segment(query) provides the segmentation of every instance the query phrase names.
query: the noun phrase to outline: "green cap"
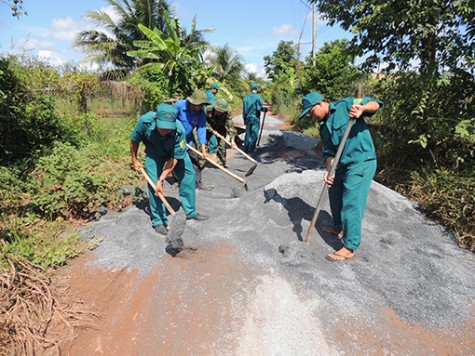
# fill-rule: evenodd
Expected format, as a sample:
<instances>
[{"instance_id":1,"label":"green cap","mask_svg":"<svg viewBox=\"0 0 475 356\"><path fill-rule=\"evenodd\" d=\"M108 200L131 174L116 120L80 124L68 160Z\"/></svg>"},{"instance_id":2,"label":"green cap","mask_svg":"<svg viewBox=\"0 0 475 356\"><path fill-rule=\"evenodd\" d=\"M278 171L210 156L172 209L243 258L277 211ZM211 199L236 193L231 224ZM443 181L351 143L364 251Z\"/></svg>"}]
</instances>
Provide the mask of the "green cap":
<instances>
[{"instance_id":1,"label":"green cap","mask_svg":"<svg viewBox=\"0 0 475 356\"><path fill-rule=\"evenodd\" d=\"M219 90L221 89L217 83L214 83L210 85L210 89L214 89Z\"/></svg>"},{"instance_id":2,"label":"green cap","mask_svg":"<svg viewBox=\"0 0 475 356\"><path fill-rule=\"evenodd\" d=\"M299 120L307 114L312 108L315 105L319 102L323 101L324 99L323 95L317 92L312 92L303 97L302 102L302 111L298 118Z\"/></svg>"},{"instance_id":3,"label":"green cap","mask_svg":"<svg viewBox=\"0 0 475 356\"><path fill-rule=\"evenodd\" d=\"M158 128L165 129L169 129L173 130L176 129L176 119L178 111L173 105L167 104L163 104L158 105L155 117L156 119L156 124Z\"/></svg>"},{"instance_id":4,"label":"green cap","mask_svg":"<svg viewBox=\"0 0 475 356\"><path fill-rule=\"evenodd\" d=\"M256 89L256 91L259 87L257 83L251 83L250 88L251 90Z\"/></svg>"},{"instance_id":5,"label":"green cap","mask_svg":"<svg viewBox=\"0 0 475 356\"><path fill-rule=\"evenodd\" d=\"M186 99L188 102L194 105L199 105L206 104L206 105L210 104L208 100L207 96L205 92L201 90L195 90L192 95Z\"/></svg>"},{"instance_id":6,"label":"green cap","mask_svg":"<svg viewBox=\"0 0 475 356\"><path fill-rule=\"evenodd\" d=\"M229 110L228 104L226 100L222 98L218 98L212 105L212 107L216 110L220 112L228 112Z\"/></svg>"}]
</instances>

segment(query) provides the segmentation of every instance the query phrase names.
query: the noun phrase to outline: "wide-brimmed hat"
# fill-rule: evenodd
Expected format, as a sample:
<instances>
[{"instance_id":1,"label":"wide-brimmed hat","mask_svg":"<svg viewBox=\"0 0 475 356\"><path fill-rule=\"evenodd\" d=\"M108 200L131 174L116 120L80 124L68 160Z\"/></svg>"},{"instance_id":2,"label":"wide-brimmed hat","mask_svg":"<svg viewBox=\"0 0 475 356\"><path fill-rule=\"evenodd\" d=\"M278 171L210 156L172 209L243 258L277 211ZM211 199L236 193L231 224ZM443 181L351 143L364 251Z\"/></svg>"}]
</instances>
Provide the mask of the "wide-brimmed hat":
<instances>
[{"instance_id":1,"label":"wide-brimmed hat","mask_svg":"<svg viewBox=\"0 0 475 356\"><path fill-rule=\"evenodd\" d=\"M222 98L218 98L212 105L212 106L216 111L223 112L229 112L229 109L228 104L226 100Z\"/></svg>"},{"instance_id":2,"label":"wide-brimmed hat","mask_svg":"<svg viewBox=\"0 0 475 356\"><path fill-rule=\"evenodd\" d=\"M192 95L186 99L188 102L194 105L201 105L206 104L206 105L210 104L208 100L207 96L205 92L201 90L195 90Z\"/></svg>"},{"instance_id":3,"label":"wide-brimmed hat","mask_svg":"<svg viewBox=\"0 0 475 356\"><path fill-rule=\"evenodd\" d=\"M158 105L155 117L156 117L156 124L158 128L165 129L169 129L173 130L176 129L176 119L178 111L173 105L167 104L161 103L163 104Z\"/></svg>"},{"instance_id":4,"label":"wide-brimmed hat","mask_svg":"<svg viewBox=\"0 0 475 356\"><path fill-rule=\"evenodd\" d=\"M302 98L302 111L299 116L298 118L299 120L307 114L312 108L315 105L319 102L323 101L324 99L323 95L317 92L311 92Z\"/></svg>"},{"instance_id":5,"label":"wide-brimmed hat","mask_svg":"<svg viewBox=\"0 0 475 356\"><path fill-rule=\"evenodd\" d=\"M210 89L214 89L219 90L221 89L217 83L214 83L210 85Z\"/></svg>"}]
</instances>

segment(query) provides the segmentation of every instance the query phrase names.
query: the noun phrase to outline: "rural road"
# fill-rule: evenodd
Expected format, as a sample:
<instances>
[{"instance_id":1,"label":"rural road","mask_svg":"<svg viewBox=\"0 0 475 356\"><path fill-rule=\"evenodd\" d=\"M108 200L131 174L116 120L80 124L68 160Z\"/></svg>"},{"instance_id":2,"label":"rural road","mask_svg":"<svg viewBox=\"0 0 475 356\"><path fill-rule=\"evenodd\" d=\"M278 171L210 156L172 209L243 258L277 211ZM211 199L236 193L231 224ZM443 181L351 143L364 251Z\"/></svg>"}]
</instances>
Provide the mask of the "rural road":
<instances>
[{"instance_id":1,"label":"rural road","mask_svg":"<svg viewBox=\"0 0 475 356\"><path fill-rule=\"evenodd\" d=\"M205 168L202 182L215 186L213 191L197 191L198 210L211 218L206 221L187 221L182 236L186 249L175 258L167 254L165 239L152 230L147 213L147 201L141 199L122 213L109 212L100 219L83 227L81 231L85 237L102 241L96 249L82 256L60 272L68 276L70 294L98 315L93 325L78 332L77 338L62 345L64 355L447 355L475 355L475 255L458 247L453 237L442 228L423 217L413 202L373 181L364 220L362 244L354 259L343 263L328 262L324 256L339 246L339 240L322 231L321 226L331 221L327 199L323 207L309 246L303 242L322 188L323 171L316 140L287 130L280 119L268 112L264 134L256 156L260 163L252 176L247 177L248 191L237 181L216 168ZM228 169L242 177L252 164L237 153L229 151ZM180 207L177 193L165 184L166 197L176 210ZM239 126L243 120L238 116L234 122ZM144 183L137 180L137 188Z\"/></svg>"}]
</instances>

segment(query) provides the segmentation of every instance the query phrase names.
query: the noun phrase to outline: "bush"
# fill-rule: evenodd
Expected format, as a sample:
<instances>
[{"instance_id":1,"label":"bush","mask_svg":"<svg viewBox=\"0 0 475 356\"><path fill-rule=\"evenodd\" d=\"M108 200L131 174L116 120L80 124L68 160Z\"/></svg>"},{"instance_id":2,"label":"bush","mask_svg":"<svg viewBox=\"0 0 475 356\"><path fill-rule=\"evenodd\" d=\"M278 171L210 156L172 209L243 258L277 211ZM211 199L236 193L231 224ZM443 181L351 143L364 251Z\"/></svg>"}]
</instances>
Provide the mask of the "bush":
<instances>
[{"instance_id":1,"label":"bush","mask_svg":"<svg viewBox=\"0 0 475 356\"><path fill-rule=\"evenodd\" d=\"M447 170L439 169L433 170L429 167L417 172L413 172L411 176L412 180L412 187L408 193L409 197L419 202L419 206L423 212L452 231L455 235L460 244L475 252L475 196L471 193L475 191L475 178L473 174L468 176L463 176Z\"/></svg>"}]
</instances>

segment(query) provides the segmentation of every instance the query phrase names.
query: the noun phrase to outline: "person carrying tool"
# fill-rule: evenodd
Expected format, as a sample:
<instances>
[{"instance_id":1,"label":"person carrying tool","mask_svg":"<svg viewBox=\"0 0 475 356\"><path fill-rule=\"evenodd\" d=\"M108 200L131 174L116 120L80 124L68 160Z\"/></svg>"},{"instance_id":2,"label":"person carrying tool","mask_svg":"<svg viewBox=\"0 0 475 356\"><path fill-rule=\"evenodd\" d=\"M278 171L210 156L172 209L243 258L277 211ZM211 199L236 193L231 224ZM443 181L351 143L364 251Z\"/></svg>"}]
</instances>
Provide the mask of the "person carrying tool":
<instances>
[{"instance_id":1,"label":"person carrying tool","mask_svg":"<svg viewBox=\"0 0 475 356\"><path fill-rule=\"evenodd\" d=\"M138 173L144 165L137 160L137 153L140 142L145 143L145 167L146 172L153 182L157 182L155 187L148 184L150 215L152 226L156 232L163 235L167 235L167 218L163 203L154 193L164 194L163 182L173 170L179 182L179 193L183 210L187 219L202 220L209 219L206 215L201 214L196 211L196 190L195 173L186 149L186 139L185 130L180 122L176 120L177 111L174 106L167 104L161 104L157 106L156 112L151 111L141 116L131 135L130 146L132 166Z\"/></svg>"},{"instance_id":2,"label":"person carrying tool","mask_svg":"<svg viewBox=\"0 0 475 356\"><path fill-rule=\"evenodd\" d=\"M324 175L324 181L329 187L329 194L330 204L333 220L333 226L325 226L323 230L340 238L343 244L342 248L326 256L329 261L344 261L353 257L360 244L362 235L362 220L371 183L376 171L377 162L375 148L369 130L363 117L372 115L384 106L383 102L373 98L367 97L360 99L348 97L333 103L326 102L321 94L317 92L311 92L302 98L302 111L298 118L300 119L309 113L311 118L318 121L323 148L323 155L327 169ZM355 120L346 142L334 176L329 176L337 150L350 118Z\"/></svg>"},{"instance_id":3,"label":"person carrying tool","mask_svg":"<svg viewBox=\"0 0 475 356\"><path fill-rule=\"evenodd\" d=\"M175 108L177 109L178 113L177 119L182 123L186 133L186 140L188 144L201 150L201 152L204 158L208 157L206 150L207 139L206 138L206 115L204 111L204 105L208 105L209 102L204 91L200 90L195 90L192 95L185 100L180 100L175 103ZM212 190L213 188L202 183L202 171L205 165L200 159L199 155L192 151L189 154L196 176L196 187L200 190ZM200 147L198 147L195 141L195 135L194 130L196 130L196 135Z\"/></svg>"},{"instance_id":4,"label":"person carrying tool","mask_svg":"<svg viewBox=\"0 0 475 356\"><path fill-rule=\"evenodd\" d=\"M243 98L243 109L242 114L244 123L246 127L243 152L248 153L253 153L255 149L258 138L260 125L260 111L267 112L268 109L263 106L263 101L261 97L258 93L258 88L259 88L257 83L253 83L250 85L251 93L247 95Z\"/></svg>"},{"instance_id":5,"label":"person carrying tool","mask_svg":"<svg viewBox=\"0 0 475 356\"><path fill-rule=\"evenodd\" d=\"M206 90L206 95L209 103L211 104L215 101L215 97L220 89L221 89L217 83L213 83L213 85L212 83L207 91Z\"/></svg>"},{"instance_id":6,"label":"person carrying tool","mask_svg":"<svg viewBox=\"0 0 475 356\"><path fill-rule=\"evenodd\" d=\"M211 154L217 153L217 157L222 166L226 167L226 143L224 139L217 137L218 134L224 137L229 136L229 141L231 142L232 148L236 148L237 146L235 142L236 132L231 112L225 99L219 98L211 105L206 107L205 111L207 119L206 126L208 130L207 134L208 144L208 152Z\"/></svg>"}]
</instances>

